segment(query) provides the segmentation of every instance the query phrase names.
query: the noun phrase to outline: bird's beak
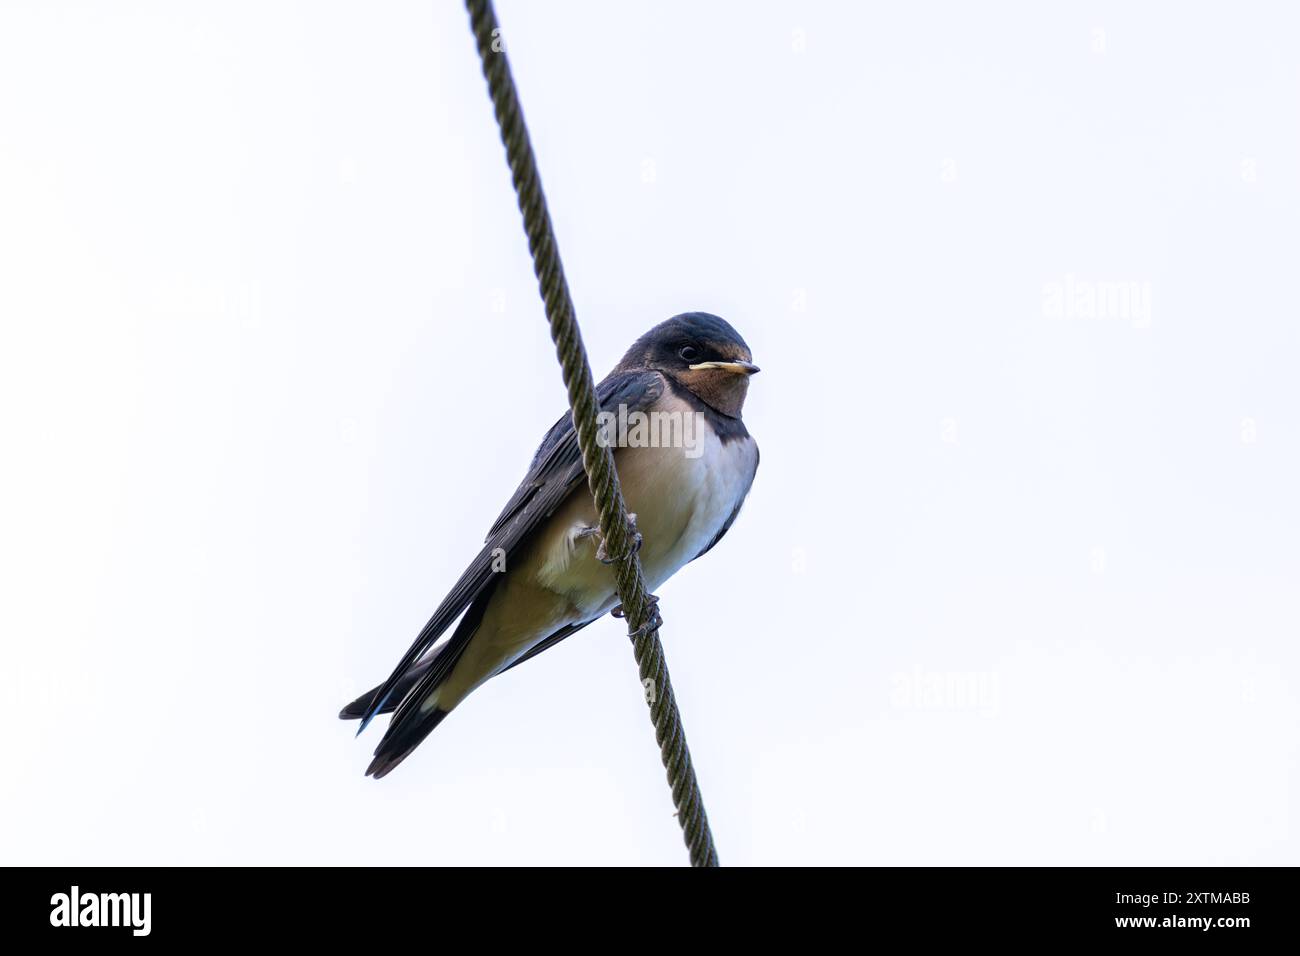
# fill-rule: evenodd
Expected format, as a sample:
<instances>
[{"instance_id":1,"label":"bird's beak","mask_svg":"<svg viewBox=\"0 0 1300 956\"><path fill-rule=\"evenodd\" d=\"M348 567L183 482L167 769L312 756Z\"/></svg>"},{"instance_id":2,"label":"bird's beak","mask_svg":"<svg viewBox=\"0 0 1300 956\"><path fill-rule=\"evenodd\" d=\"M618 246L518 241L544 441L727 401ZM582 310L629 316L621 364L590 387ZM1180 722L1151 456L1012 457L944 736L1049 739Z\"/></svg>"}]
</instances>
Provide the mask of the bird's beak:
<instances>
[{"instance_id":1,"label":"bird's beak","mask_svg":"<svg viewBox=\"0 0 1300 956\"><path fill-rule=\"evenodd\" d=\"M749 362L736 360L738 361L713 361L694 364L689 366L690 370L715 369L724 370L736 374L751 375L760 371L759 367Z\"/></svg>"}]
</instances>

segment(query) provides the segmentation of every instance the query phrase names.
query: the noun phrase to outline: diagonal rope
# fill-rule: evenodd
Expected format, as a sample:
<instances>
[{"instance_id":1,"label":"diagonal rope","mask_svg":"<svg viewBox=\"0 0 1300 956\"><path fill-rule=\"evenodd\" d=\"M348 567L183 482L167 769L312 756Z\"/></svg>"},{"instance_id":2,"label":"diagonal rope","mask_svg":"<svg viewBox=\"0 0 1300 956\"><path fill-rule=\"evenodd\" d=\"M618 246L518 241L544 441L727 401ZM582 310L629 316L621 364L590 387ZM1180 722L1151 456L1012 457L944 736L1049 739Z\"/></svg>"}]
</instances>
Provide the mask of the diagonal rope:
<instances>
[{"instance_id":1,"label":"diagonal rope","mask_svg":"<svg viewBox=\"0 0 1300 956\"><path fill-rule=\"evenodd\" d=\"M561 366L585 469L599 512L599 525L607 554L615 556L616 588L624 609L642 682L648 689L650 714L692 866L718 866L718 860L658 633L658 618L647 592L609 443L598 441L597 404L593 378L560 259L536 163L491 0L465 0L511 173L545 310Z\"/></svg>"}]
</instances>

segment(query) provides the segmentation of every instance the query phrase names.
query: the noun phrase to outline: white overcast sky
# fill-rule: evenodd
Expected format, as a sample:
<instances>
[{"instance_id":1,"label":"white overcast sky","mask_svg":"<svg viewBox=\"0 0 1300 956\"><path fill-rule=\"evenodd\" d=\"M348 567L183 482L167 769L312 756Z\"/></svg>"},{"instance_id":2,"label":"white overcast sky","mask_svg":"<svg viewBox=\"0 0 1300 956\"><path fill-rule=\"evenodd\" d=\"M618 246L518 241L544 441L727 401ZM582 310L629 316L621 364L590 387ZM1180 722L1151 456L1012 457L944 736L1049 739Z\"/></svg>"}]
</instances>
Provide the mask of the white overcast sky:
<instances>
[{"instance_id":1,"label":"white overcast sky","mask_svg":"<svg viewBox=\"0 0 1300 956\"><path fill-rule=\"evenodd\" d=\"M712 310L742 330L760 366L745 414L763 457L750 502L724 544L663 588L664 639L723 863L1203 864L1300 862L1300 407L1297 266L1300 261L1300 16L1294 4L498 2L588 349L600 376L645 328L681 310ZM389 779L362 777L381 727L354 741L337 708L385 676L470 557L565 400L463 7L446 2L6 3L0 6L0 674L0 860L9 863L532 863L681 864L685 858L622 623L608 620L478 691Z\"/></svg>"}]
</instances>

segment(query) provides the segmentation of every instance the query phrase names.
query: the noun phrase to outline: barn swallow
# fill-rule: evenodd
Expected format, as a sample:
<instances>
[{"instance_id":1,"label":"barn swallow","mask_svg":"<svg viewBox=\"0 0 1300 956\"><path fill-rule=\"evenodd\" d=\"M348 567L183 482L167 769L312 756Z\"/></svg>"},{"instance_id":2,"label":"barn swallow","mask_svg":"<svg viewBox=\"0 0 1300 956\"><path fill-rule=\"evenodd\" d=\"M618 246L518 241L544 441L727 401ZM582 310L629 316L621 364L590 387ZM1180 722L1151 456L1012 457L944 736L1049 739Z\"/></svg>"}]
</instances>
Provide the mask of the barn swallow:
<instances>
[{"instance_id":1,"label":"barn swallow","mask_svg":"<svg viewBox=\"0 0 1300 956\"><path fill-rule=\"evenodd\" d=\"M358 735L377 713L394 713L366 774L381 779L403 761L448 714L483 682L549 649L608 612L618 613L614 576L599 536L597 509L589 489L572 420L566 412L544 438L523 481L488 532L484 546L437 609L386 682L342 709L341 719L362 719ZM653 591L682 567L712 549L734 523L755 476L760 454L741 417L750 376L758 371L747 344L730 324L715 315L696 312L675 316L643 334L597 388L603 439L612 445L623 495L643 545L639 554L647 587ZM434 646L459 615L460 622L448 640Z\"/></svg>"}]
</instances>

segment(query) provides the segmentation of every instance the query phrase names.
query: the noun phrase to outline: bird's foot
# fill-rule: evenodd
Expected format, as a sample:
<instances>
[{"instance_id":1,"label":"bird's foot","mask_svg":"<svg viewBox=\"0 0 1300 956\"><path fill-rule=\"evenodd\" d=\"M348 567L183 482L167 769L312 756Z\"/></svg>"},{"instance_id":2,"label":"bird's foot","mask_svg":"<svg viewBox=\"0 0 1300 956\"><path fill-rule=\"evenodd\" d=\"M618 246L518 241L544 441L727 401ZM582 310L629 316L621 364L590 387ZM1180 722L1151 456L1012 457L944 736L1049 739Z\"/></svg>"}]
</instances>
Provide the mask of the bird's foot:
<instances>
[{"instance_id":1,"label":"bird's foot","mask_svg":"<svg viewBox=\"0 0 1300 956\"><path fill-rule=\"evenodd\" d=\"M629 633L629 637L635 641L649 632L657 630L662 627L663 621L658 608L659 599L656 595L648 594L646 597L649 611L646 621L638 628ZM610 612L612 616L619 619L623 619L627 616L621 603Z\"/></svg>"},{"instance_id":2,"label":"bird's foot","mask_svg":"<svg viewBox=\"0 0 1300 956\"><path fill-rule=\"evenodd\" d=\"M618 562L638 553L642 545L642 536L637 529L637 517L635 513L627 513L628 523L627 527L632 539L629 551L623 554L615 556L610 556L607 550L606 541L602 538L596 552L596 558L604 564L613 564Z\"/></svg>"}]
</instances>

